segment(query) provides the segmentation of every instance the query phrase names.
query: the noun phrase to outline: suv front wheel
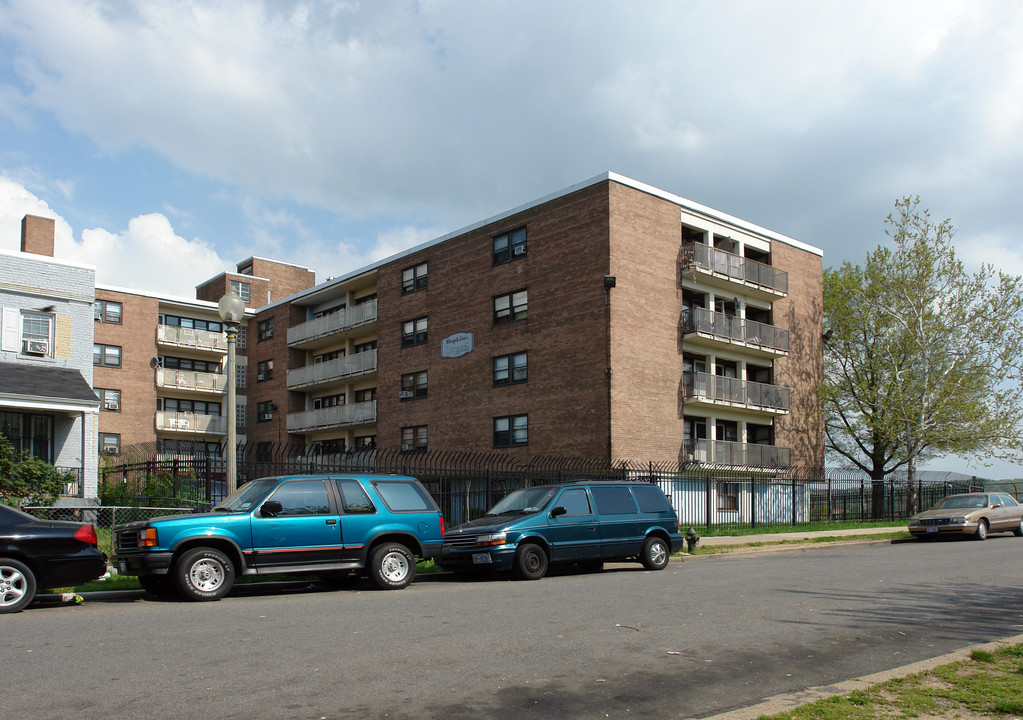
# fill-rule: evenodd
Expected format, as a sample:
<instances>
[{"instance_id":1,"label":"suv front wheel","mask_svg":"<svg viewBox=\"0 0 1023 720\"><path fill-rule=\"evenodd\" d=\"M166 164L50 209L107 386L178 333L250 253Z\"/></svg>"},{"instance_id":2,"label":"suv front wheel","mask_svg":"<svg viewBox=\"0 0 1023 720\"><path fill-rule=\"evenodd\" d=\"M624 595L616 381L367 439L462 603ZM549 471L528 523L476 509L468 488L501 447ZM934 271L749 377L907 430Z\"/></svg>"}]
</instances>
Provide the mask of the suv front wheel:
<instances>
[{"instance_id":1,"label":"suv front wheel","mask_svg":"<svg viewBox=\"0 0 1023 720\"><path fill-rule=\"evenodd\" d=\"M235 570L232 561L222 552L214 548L203 547L190 550L183 554L176 564L174 572L179 589L187 599L195 601L208 601L219 600L232 589L235 577Z\"/></svg>"},{"instance_id":2,"label":"suv front wheel","mask_svg":"<svg viewBox=\"0 0 1023 720\"><path fill-rule=\"evenodd\" d=\"M409 549L400 543L390 542L381 545L373 550L370 560L369 575L373 582L381 589L390 590L402 589L411 583L416 573L416 566L415 557Z\"/></svg>"}]
</instances>

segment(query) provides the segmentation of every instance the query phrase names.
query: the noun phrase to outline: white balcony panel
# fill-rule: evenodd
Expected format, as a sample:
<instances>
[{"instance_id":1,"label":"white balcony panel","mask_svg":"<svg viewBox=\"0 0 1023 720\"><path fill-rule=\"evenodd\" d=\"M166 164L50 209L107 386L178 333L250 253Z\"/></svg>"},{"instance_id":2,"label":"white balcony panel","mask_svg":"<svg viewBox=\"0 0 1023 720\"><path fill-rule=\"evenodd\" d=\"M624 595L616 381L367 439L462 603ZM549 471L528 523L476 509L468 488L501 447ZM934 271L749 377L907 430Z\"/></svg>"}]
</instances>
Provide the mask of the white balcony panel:
<instances>
[{"instance_id":1,"label":"white balcony panel","mask_svg":"<svg viewBox=\"0 0 1023 720\"><path fill-rule=\"evenodd\" d=\"M377 301L373 300L368 302L314 319L288 329L287 340L289 347L300 347L306 345L314 346L321 345L330 338L344 333L377 322Z\"/></svg>"},{"instance_id":2,"label":"white balcony panel","mask_svg":"<svg viewBox=\"0 0 1023 720\"><path fill-rule=\"evenodd\" d=\"M287 389L296 390L334 383L342 380L376 372L377 368L377 350L371 350L361 353L324 362L290 370L287 377Z\"/></svg>"},{"instance_id":3,"label":"white balcony panel","mask_svg":"<svg viewBox=\"0 0 1023 720\"><path fill-rule=\"evenodd\" d=\"M157 368L156 375L156 383L158 387L186 391L221 394L225 392L227 376L222 374L180 370L163 368Z\"/></svg>"},{"instance_id":4,"label":"white balcony panel","mask_svg":"<svg viewBox=\"0 0 1023 720\"><path fill-rule=\"evenodd\" d=\"M375 424L377 415L376 401L355 403L327 408L296 413L289 413L287 417L287 432L292 433L301 433L354 425Z\"/></svg>"},{"instance_id":5,"label":"white balcony panel","mask_svg":"<svg viewBox=\"0 0 1023 720\"><path fill-rule=\"evenodd\" d=\"M227 431L227 421L225 417L182 412L172 412L158 411L155 418L156 430L173 432L185 434L202 434L225 435Z\"/></svg>"},{"instance_id":6,"label":"white balcony panel","mask_svg":"<svg viewBox=\"0 0 1023 720\"><path fill-rule=\"evenodd\" d=\"M157 325L157 341L159 345L190 349L221 354L227 354L227 339L224 333L165 325Z\"/></svg>"}]
</instances>

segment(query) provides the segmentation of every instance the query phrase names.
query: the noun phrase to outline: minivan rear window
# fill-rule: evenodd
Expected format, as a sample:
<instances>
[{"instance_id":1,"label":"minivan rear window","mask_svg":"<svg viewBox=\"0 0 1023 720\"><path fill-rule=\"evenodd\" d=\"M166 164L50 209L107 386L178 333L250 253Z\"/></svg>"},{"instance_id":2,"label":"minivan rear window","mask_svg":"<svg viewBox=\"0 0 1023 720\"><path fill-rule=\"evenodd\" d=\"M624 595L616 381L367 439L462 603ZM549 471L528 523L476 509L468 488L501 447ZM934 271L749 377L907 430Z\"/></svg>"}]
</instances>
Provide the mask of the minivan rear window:
<instances>
[{"instance_id":1,"label":"minivan rear window","mask_svg":"<svg viewBox=\"0 0 1023 720\"><path fill-rule=\"evenodd\" d=\"M646 513L668 512L673 509L664 494L657 486L651 485L640 485L632 488L641 512Z\"/></svg>"},{"instance_id":2,"label":"minivan rear window","mask_svg":"<svg viewBox=\"0 0 1023 720\"><path fill-rule=\"evenodd\" d=\"M638 511L629 487L597 487L591 486L591 490L598 513L602 515L611 515L634 514Z\"/></svg>"},{"instance_id":3,"label":"minivan rear window","mask_svg":"<svg viewBox=\"0 0 1023 720\"><path fill-rule=\"evenodd\" d=\"M379 481L372 484L389 509L395 512L431 511L435 509L432 499L415 483L398 481Z\"/></svg>"}]
</instances>

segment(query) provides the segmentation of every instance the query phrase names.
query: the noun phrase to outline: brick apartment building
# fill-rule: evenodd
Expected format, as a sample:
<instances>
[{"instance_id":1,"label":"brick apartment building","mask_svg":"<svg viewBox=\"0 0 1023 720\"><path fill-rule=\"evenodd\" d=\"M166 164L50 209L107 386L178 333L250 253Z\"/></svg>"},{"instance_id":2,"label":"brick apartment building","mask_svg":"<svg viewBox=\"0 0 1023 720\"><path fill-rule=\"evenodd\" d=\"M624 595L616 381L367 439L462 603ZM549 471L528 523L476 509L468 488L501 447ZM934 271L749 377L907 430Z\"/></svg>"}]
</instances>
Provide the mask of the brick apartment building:
<instances>
[{"instance_id":1,"label":"brick apartment building","mask_svg":"<svg viewBox=\"0 0 1023 720\"><path fill-rule=\"evenodd\" d=\"M822 257L817 248L610 172L316 286L310 269L254 257L198 286L195 300L157 296L144 291L100 286L95 289L94 387L100 399L99 446L109 451L154 440L168 454L201 443L217 454L226 438L226 347L216 303L230 289L241 296L250 310L238 347L238 440L268 451L280 443L306 444L326 453L379 448L509 453L515 457L550 456L752 467L821 466L825 455L815 387L822 376Z\"/></svg>"},{"instance_id":2,"label":"brick apartment building","mask_svg":"<svg viewBox=\"0 0 1023 720\"><path fill-rule=\"evenodd\" d=\"M248 441L268 446L283 440L310 443L328 451L381 447L420 450L508 452L520 456L558 456L702 463L723 466L781 467L823 465L823 435L814 388L821 378L821 252L816 248L621 176L609 173L261 308L250 323L249 361L274 374L248 386L249 403L257 408L255 424L247 426ZM272 337L251 342L254 326L276 330Z\"/></svg>"}]
</instances>

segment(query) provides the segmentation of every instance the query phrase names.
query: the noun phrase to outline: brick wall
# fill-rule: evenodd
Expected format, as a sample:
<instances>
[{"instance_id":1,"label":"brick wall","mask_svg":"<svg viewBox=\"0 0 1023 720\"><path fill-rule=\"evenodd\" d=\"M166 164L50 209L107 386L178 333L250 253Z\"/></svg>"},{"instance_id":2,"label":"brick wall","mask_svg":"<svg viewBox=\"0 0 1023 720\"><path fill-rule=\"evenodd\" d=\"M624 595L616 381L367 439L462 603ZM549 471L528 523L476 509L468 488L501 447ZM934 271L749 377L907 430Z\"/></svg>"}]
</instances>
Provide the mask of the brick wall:
<instances>
[{"instance_id":1,"label":"brick wall","mask_svg":"<svg viewBox=\"0 0 1023 720\"><path fill-rule=\"evenodd\" d=\"M773 304L774 324L790 329L792 346L789 356L776 361L776 382L792 389L792 408L789 414L776 420L776 445L793 448L793 466L811 466L824 465L824 439L821 404L816 394L816 388L822 380L823 343L821 338L823 314L822 303L822 260L820 256L790 245L775 243L772 248L773 264L789 272L789 293L787 298Z\"/></svg>"},{"instance_id":2,"label":"brick wall","mask_svg":"<svg viewBox=\"0 0 1023 720\"><path fill-rule=\"evenodd\" d=\"M100 432L120 434L122 447L138 443L152 443L156 438L154 419L156 410L156 359L159 354L156 343L156 331L159 303L156 298L97 288L96 299L122 303L122 324L94 322L95 343L121 347L121 368L115 368L98 366L94 368L93 388L121 390L121 408L119 412L100 410Z\"/></svg>"},{"instance_id":3,"label":"brick wall","mask_svg":"<svg viewBox=\"0 0 1023 720\"><path fill-rule=\"evenodd\" d=\"M518 455L567 455L581 457L606 457L608 453L603 277L607 272L608 189L604 182L470 232L380 268L378 280L379 308L379 344L378 443L383 447L399 447L402 426L429 425L429 448L440 450L493 451L493 417L529 414L529 447L505 450ZM493 385L493 357L524 351L528 352L528 382L499 388ZM495 326L493 322L493 297L525 289L528 293L528 319ZM527 228L527 254L497 266L493 265L492 237L523 226ZM402 374L428 370L429 391L426 399L401 401L397 398ZM429 319L429 341L421 346L401 348L401 322L423 316ZM459 358L441 358L441 340L455 333L473 333L475 350ZM401 295L402 269L428 261L429 288Z\"/></svg>"}]
</instances>

